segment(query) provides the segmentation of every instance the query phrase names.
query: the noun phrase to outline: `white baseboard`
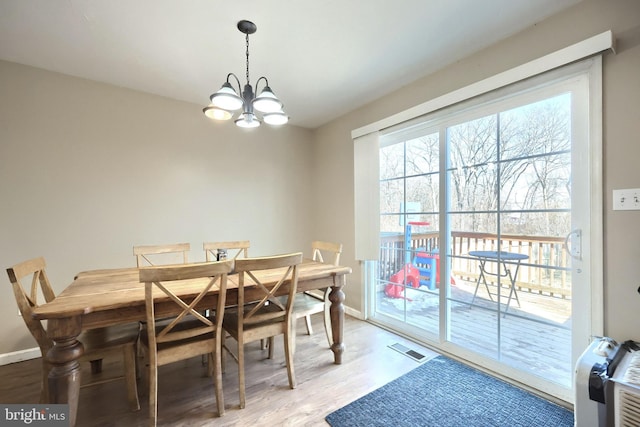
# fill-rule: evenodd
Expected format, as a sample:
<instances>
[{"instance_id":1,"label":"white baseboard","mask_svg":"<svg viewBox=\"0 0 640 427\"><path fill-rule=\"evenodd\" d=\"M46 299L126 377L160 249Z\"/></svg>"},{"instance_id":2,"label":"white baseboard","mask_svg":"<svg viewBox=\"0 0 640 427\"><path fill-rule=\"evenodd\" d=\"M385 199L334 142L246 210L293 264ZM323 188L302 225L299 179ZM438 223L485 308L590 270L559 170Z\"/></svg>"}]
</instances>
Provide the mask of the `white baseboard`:
<instances>
[{"instance_id":1,"label":"white baseboard","mask_svg":"<svg viewBox=\"0 0 640 427\"><path fill-rule=\"evenodd\" d=\"M41 357L40 349L36 347L37 348L26 349L4 354L0 354L0 366Z\"/></svg>"},{"instance_id":2,"label":"white baseboard","mask_svg":"<svg viewBox=\"0 0 640 427\"><path fill-rule=\"evenodd\" d=\"M359 311L347 306L344 306L345 310L345 314L346 314L361 320L364 320L364 318L361 311Z\"/></svg>"}]
</instances>

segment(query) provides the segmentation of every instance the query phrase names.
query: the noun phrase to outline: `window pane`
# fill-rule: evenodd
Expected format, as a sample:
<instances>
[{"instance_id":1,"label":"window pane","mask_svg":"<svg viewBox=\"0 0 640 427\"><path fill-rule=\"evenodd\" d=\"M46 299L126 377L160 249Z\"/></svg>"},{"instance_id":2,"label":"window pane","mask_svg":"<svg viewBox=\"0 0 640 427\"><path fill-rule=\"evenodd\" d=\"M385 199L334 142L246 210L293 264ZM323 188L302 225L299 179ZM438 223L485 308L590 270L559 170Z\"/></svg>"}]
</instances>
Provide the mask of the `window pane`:
<instances>
[{"instance_id":1,"label":"window pane","mask_svg":"<svg viewBox=\"0 0 640 427\"><path fill-rule=\"evenodd\" d=\"M380 150L380 179L396 178L404 176L404 144L401 143L383 147Z\"/></svg>"},{"instance_id":2,"label":"window pane","mask_svg":"<svg viewBox=\"0 0 640 427\"><path fill-rule=\"evenodd\" d=\"M495 162L497 158L496 151L496 115L492 115L452 126L447 129L447 135L449 148L450 164L452 168L463 168L475 165L484 165Z\"/></svg>"},{"instance_id":3,"label":"window pane","mask_svg":"<svg viewBox=\"0 0 640 427\"><path fill-rule=\"evenodd\" d=\"M567 93L530 104L522 106L500 113L501 160L565 151L571 149L571 95Z\"/></svg>"},{"instance_id":4,"label":"window pane","mask_svg":"<svg viewBox=\"0 0 640 427\"><path fill-rule=\"evenodd\" d=\"M453 169L448 172L448 179L450 191L450 212L469 211L482 211L495 210L497 205L497 194L495 190L497 183L497 172L495 169L495 163L490 163L477 166Z\"/></svg>"},{"instance_id":5,"label":"window pane","mask_svg":"<svg viewBox=\"0 0 640 427\"><path fill-rule=\"evenodd\" d=\"M424 174L429 172L436 173L439 171L439 142L438 133L426 135L419 138L413 139L406 142L407 155L406 162L406 175L408 176Z\"/></svg>"},{"instance_id":6,"label":"window pane","mask_svg":"<svg viewBox=\"0 0 640 427\"><path fill-rule=\"evenodd\" d=\"M569 152L542 156L532 159L523 159L501 163L501 198L503 210L535 210L570 209L571 201L570 187L571 171L571 160Z\"/></svg>"},{"instance_id":7,"label":"window pane","mask_svg":"<svg viewBox=\"0 0 640 427\"><path fill-rule=\"evenodd\" d=\"M438 212L438 198L439 194L438 190L439 182L438 175L429 175L417 176L406 179L407 202L415 202L419 204L421 212Z\"/></svg>"},{"instance_id":8,"label":"window pane","mask_svg":"<svg viewBox=\"0 0 640 427\"><path fill-rule=\"evenodd\" d=\"M563 240L570 231L571 221L570 210L557 212L513 212L503 213L501 217L501 229L503 234L525 235L530 237L549 236L554 236Z\"/></svg>"},{"instance_id":9,"label":"window pane","mask_svg":"<svg viewBox=\"0 0 640 427\"><path fill-rule=\"evenodd\" d=\"M395 180L380 181L380 210L381 214L396 213L400 213L400 209L404 202L404 179L393 179Z\"/></svg>"}]
</instances>

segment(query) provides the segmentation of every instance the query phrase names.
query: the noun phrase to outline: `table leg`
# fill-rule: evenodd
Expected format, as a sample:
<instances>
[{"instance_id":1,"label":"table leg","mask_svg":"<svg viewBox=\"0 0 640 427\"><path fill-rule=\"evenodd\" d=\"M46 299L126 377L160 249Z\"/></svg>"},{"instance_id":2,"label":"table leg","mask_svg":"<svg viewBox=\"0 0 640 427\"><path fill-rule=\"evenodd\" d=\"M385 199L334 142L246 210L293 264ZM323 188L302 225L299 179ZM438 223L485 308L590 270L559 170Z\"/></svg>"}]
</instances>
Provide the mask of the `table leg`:
<instances>
[{"instance_id":1,"label":"table leg","mask_svg":"<svg viewBox=\"0 0 640 427\"><path fill-rule=\"evenodd\" d=\"M516 280L520 264L520 262L516 263L516 268L514 274L512 275L511 271L505 267L505 269L508 275L511 285L507 306L505 312L505 314L508 309L513 295L514 295L518 304L520 308L520 304L516 289L515 288L516 284Z\"/></svg>"},{"instance_id":2,"label":"table leg","mask_svg":"<svg viewBox=\"0 0 640 427\"><path fill-rule=\"evenodd\" d=\"M479 276L477 280L476 286L473 297L472 298L471 305L474 302L478 291L479 286L481 282L484 284L487 291L489 297L492 302L494 300L493 299L488 286L485 275L485 266L486 260L480 259L479 260L479 268L480 272Z\"/></svg>"},{"instance_id":3,"label":"table leg","mask_svg":"<svg viewBox=\"0 0 640 427\"><path fill-rule=\"evenodd\" d=\"M345 280L345 275L335 276L333 277L334 283L331 287L331 291L328 298L331 303L330 309L331 327L332 328L333 344L331 348L334 354L334 364L342 364L342 357L345 347L343 340L344 314L344 307L343 303L345 296L342 290Z\"/></svg>"},{"instance_id":4,"label":"table leg","mask_svg":"<svg viewBox=\"0 0 640 427\"><path fill-rule=\"evenodd\" d=\"M49 403L69 405L69 426L74 427L76 422L80 385L80 366L78 360L85 350L77 338L81 331L81 321L79 317L69 319L48 319L48 333L55 343L47 354L47 360L51 367L48 378Z\"/></svg>"}]
</instances>

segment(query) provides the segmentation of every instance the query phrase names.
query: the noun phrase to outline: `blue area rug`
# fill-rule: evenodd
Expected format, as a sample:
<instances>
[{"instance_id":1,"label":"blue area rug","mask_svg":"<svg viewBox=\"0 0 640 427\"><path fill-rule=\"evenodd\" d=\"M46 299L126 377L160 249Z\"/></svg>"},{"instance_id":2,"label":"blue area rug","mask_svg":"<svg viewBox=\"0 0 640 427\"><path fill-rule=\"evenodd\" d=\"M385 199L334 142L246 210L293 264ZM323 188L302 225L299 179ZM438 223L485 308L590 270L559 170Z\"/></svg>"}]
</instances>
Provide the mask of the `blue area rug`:
<instances>
[{"instance_id":1,"label":"blue area rug","mask_svg":"<svg viewBox=\"0 0 640 427\"><path fill-rule=\"evenodd\" d=\"M573 412L463 364L442 356L438 356L406 374L327 416L326 421L334 427L408 426L471 427L574 427Z\"/></svg>"}]
</instances>

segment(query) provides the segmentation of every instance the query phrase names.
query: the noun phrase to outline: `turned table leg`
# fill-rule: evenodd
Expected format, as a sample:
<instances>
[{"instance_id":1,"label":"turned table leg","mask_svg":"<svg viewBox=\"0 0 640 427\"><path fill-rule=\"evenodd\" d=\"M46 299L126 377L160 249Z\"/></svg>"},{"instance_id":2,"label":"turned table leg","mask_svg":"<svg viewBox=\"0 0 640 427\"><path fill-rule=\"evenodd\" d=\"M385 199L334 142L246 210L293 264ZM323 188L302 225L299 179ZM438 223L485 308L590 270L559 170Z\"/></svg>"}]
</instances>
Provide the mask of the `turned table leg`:
<instances>
[{"instance_id":1,"label":"turned table leg","mask_svg":"<svg viewBox=\"0 0 640 427\"><path fill-rule=\"evenodd\" d=\"M66 319L48 319L48 333L54 342L54 346L47 352L47 360L51 367L48 378L48 385L50 404L69 404L69 426L75 426L76 422L80 384L80 366L78 360L85 350L77 338L81 331L81 318L68 318Z\"/></svg>"},{"instance_id":2,"label":"turned table leg","mask_svg":"<svg viewBox=\"0 0 640 427\"><path fill-rule=\"evenodd\" d=\"M342 290L345 280L345 275L334 276L334 284L331 288L331 291L328 298L331 303L330 309L331 327L332 328L333 344L331 348L334 354L334 364L342 364L342 357L345 347L343 340L344 314L344 307L343 303L345 296Z\"/></svg>"}]
</instances>

